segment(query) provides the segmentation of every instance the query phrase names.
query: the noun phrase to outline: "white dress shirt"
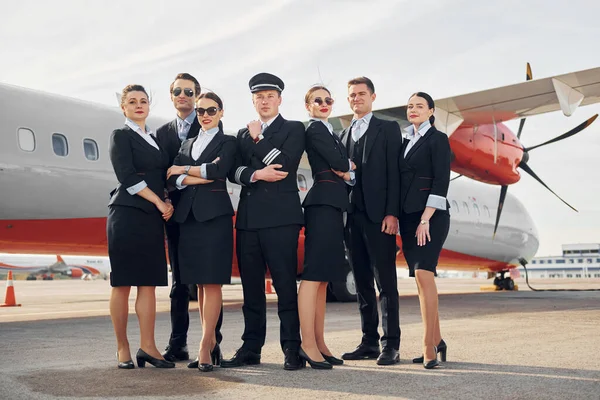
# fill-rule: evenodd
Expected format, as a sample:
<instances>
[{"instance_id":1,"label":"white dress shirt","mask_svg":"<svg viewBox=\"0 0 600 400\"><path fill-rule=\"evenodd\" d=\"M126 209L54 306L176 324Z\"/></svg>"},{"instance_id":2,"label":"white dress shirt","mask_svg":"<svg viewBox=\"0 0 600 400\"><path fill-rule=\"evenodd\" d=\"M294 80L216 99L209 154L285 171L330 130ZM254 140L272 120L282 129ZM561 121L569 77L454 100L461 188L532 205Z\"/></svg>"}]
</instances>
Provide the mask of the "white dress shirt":
<instances>
[{"instance_id":1,"label":"white dress shirt","mask_svg":"<svg viewBox=\"0 0 600 400\"><path fill-rule=\"evenodd\" d=\"M200 130L198 136L195 140L192 146L191 154L192 158L196 161L200 156L219 131L219 127L215 127L208 130L209 131ZM178 177L176 184L177 188L181 190L188 186L183 184L183 180L189 175L183 174ZM206 170L206 163L200 164L200 169L201 177L205 179L207 175Z\"/></svg>"}]
</instances>

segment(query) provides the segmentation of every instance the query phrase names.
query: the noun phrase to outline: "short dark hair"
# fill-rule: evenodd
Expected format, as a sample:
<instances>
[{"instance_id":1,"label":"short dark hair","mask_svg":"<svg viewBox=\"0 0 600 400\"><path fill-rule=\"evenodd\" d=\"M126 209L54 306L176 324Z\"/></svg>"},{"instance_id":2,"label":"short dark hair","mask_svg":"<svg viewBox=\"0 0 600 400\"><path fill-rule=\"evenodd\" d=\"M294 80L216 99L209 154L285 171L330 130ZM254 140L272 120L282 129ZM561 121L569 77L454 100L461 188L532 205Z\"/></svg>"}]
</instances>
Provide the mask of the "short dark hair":
<instances>
[{"instance_id":1,"label":"short dark hair","mask_svg":"<svg viewBox=\"0 0 600 400\"><path fill-rule=\"evenodd\" d=\"M201 87L198 81L195 77L188 73L178 73L170 86L170 93L174 92L173 91L175 81L179 79L192 81L194 83L195 95L198 96L201 92Z\"/></svg>"},{"instance_id":2,"label":"short dark hair","mask_svg":"<svg viewBox=\"0 0 600 400\"><path fill-rule=\"evenodd\" d=\"M207 92L199 95L197 100L199 100L203 98L206 98L214 101L218 104L219 108L223 109L223 103L221 99L216 93L212 92Z\"/></svg>"},{"instance_id":3,"label":"short dark hair","mask_svg":"<svg viewBox=\"0 0 600 400\"><path fill-rule=\"evenodd\" d=\"M364 84L366 84L371 94L374 94L375 92L374 84L373 83L369 78L362 76L363 77L359 77L349 80L348 83L348 88L353 85Z\"/></svg>"},{"instance_id":4,"label":"short dark hair","mask_svg":"<svg viewBox=\"0 0 600 400\"><path fill-rule=\"evenodd\" d=\"M416 96L425 99L428 105L429 109L435 109L435 104L433 98L428 94L424 92L414 92L409 98L409 99ZM435 118L433 114L429 119L430 122L433 127L435 119Z\"/></svg>"},{"instance_id":5,"label":"short dark hair","mask_svg":"<svg viewBox=\"0 0 600 400\"><path fill-rule=\"evenodd\" d=\"M308 90L305 96L305 104L308 104L310 100L310 96L313 95L311 94L318 90L324 90L328 92L331 97L331 92L325 86L319 85L314 85Z\"/></svg>"}]
</instances>

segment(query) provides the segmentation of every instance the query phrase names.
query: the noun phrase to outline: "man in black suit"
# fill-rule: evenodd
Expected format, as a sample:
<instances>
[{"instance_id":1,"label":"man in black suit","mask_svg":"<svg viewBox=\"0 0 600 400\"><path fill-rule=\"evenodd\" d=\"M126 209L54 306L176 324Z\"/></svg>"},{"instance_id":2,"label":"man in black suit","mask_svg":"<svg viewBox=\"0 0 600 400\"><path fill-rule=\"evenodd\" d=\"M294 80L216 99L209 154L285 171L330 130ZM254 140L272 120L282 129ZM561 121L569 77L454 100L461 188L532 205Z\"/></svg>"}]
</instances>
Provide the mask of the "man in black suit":
<instances>
[{"instance_id":1,"label":"man in black suit","mask_svg":"<svg viewBox=\"0 0 600 400\"><path fill-rule=\"evenodd\" d=\"M396 264L396 235L398 231L399 199L399 181L398 158L402 140L399 126L396 122L386 121L373 116L372 104L376 97L373 82L365 76L348 81L348 101L354 114L351 126L342 132L341 139L346 146L349 158L356 164L356 183L350 190L350 204L346 228L346 241L350 254L357 291L363 336L360 344L354 351L343 354L342 359L351 360L377 358L377 365L387 365L399 362L400 332ZM380 294L383 335L380 339L383 349L380 353L378 328L379 320L374 279Z\"/></svg>"},{"instance_id":2,"label":"man in black suit","mask_svg":"<svg viewBox=\"0 0 600 400\"><path fill-rule=\"evenodd\" d=\"M278 313L280 320L280 342L285 356L283 369L290 370L300 369L301 364L298 354L300 341L296 283L298 235L303 222L303 215L298 193L297 171L304 148L304 125L297 121L287 121L279 113L284 82L274 75L262 73L253 77L249 83L254 105L261 121L251 121L247 127L238 132L239 157L229 179L242 185L236 220L236 251L243 288L244 300L243 309L245 328L242 338L244 343L231 360L222 360L221 367L236 367L260 363L261 349L265 342L266 324L265 274L268 265L278 297Z\"/></svg>"},{"instance_id":3,"label":"man in black suit","mask_svg":"<svg viewBox=\"0 0 600 400\"><path fill-rule=\"evenodd\" d=\"M195 102L201 91L201 87L196 78L187 73L181 73L176 76L174 81L170 86L170 95L177 113L177 118L157 129L157 136L160 143L166 150L169 156L169 166L171 166L183 142L198 135L200 127L195 110ZM189 303L190 293L187 285L181 284L178 259L179 225L172 219L166 226L168 245L168 251L173 279L172 288L170 293L171 303L171 332L170 339L163 356L168 361L181 361L189 359L189 353L187 347L187 334L189 326ZM169 193L169 198L176 209L182 194L175 188ZM216 329L217 342L221 343L222 337L220 330L222 319L222 311Z\"/></svg>"}]
</instances>

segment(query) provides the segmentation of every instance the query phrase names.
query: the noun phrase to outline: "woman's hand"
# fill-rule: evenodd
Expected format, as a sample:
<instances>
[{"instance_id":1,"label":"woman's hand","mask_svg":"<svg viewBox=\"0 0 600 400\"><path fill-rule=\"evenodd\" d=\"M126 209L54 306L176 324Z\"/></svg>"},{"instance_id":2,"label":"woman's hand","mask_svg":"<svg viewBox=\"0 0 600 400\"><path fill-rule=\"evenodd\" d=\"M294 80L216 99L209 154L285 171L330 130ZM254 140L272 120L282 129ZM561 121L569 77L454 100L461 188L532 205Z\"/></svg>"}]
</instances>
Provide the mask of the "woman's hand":
<instances>
[{"instance_id":1,"label":"woman's hand","mask_svg":"<svg viewBox=\"0 0 600 400\"><path fill-rule=\"evenodd\" d=\"M423 246L428 242L426 241L431 241L431 239L429 231L429 222L425 223L427 224L419 224L419 225L416 232L417 244L419 246Z\"/></svg>"},{"instance_id":2,"label":"woman's hand","mask_svg":"<svg viewBox=\"0 0 600 400\"><path fill-rule=\"evenodd\" d=\"M180 166L174 165L170 167L167 172L167 179L171 177L173 175L181 175L185 173L185 170L186 166Z\"/></svg>"},{"instance_id":3,"label":"woman's hand","mask_svg":"<svg viewBox=\"0 0 600 400\"><path fill-rule=\"evenodd\" d=\"M164 220L167 221L170 219L174 211L174 208L170 202L171 201L168 202L160 201L156 206L161 213Z\"/></svg>"},{"instance_id":4,"label":"woman's hand","mask_svg":"<svg viewBox=\"0 0 600 400\"><path fill-rule=\"evenodd\" d=\"M350 172L343 172L332 169L331 169L337 176L341 178L345 181L350 181L351 179Z\"/></svg>"}]
</instances>

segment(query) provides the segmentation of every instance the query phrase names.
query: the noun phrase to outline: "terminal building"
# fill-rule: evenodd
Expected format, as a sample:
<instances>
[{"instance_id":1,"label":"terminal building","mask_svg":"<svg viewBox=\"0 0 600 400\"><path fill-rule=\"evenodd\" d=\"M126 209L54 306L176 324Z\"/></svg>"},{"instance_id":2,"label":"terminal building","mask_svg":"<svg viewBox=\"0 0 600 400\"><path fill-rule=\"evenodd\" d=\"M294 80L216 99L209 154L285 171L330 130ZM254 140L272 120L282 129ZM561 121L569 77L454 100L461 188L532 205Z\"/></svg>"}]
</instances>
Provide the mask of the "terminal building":
<instances>
[{"instance_id":1,"label":"terminal building","mask_svg":"<svg viewBox=\"0 0 600 400\"><path fill-rule=\"evenodd\" d=\"M562 245L562 256L554 256L534 257L527 266L530 278L600 278L600 243L595 243L591 244L568 244ZM524 271L522 267L518 269L523 277Z\"/></svg>"}]
</instances>

